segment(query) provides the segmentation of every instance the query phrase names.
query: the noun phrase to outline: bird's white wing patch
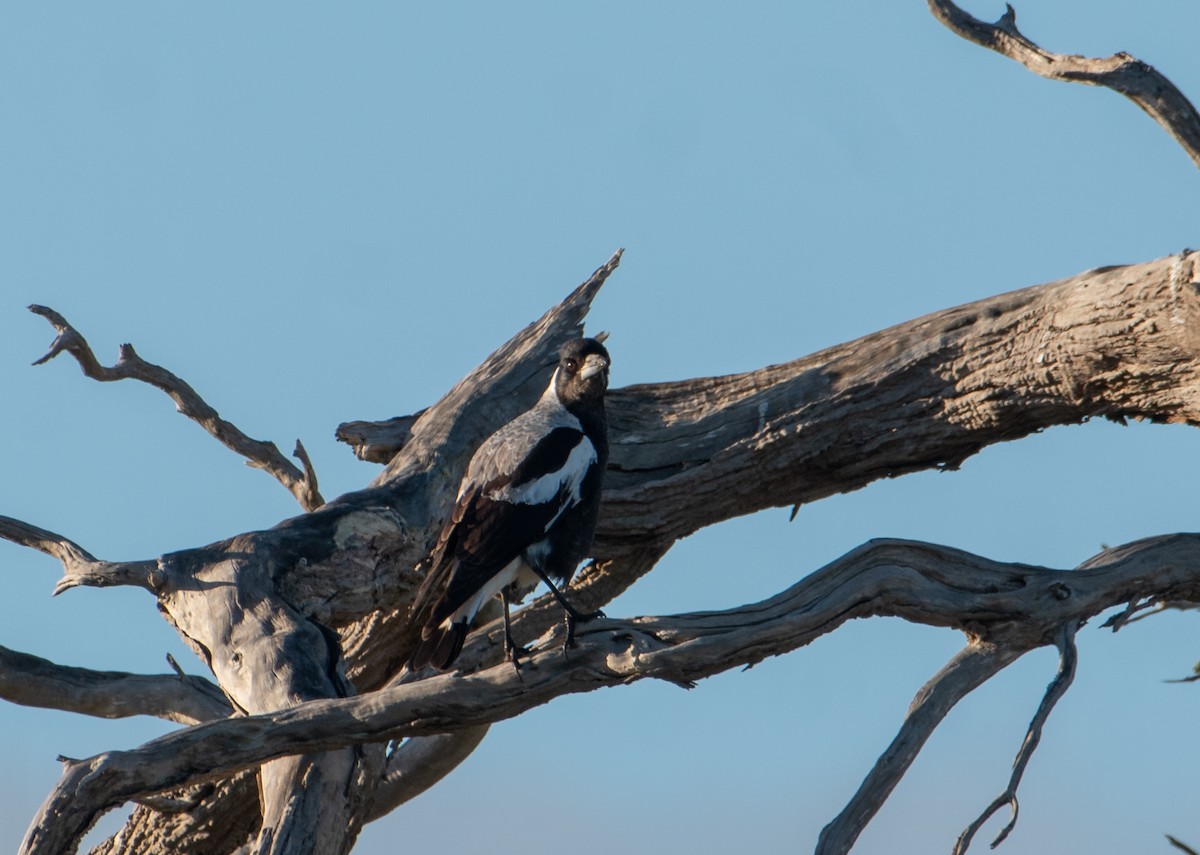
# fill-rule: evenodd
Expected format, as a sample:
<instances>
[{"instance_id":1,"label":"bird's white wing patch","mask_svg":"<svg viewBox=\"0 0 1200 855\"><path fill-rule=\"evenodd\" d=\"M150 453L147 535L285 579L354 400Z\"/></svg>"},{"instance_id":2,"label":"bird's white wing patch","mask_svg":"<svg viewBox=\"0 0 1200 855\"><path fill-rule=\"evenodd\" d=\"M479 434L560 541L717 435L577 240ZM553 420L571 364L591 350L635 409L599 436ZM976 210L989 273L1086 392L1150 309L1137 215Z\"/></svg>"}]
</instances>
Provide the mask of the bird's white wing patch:
<instances>
[{"instance_id":1,"label":"bird's white wing patch","mask_svg":"<svg viewBox=\"0 0 1200 855\"><path fill-rule=\"evenodd\" d=\"M564 506L578 503L583 481L589 469L598 459L595 447L586 435L580 434L580 440L571 451L561 468L519 485L505 485L490 492L489 498L517 504L550 504L561 492L565 492Z\"/></svg>"},{"instance_id":2,"label":"bird's white wing patch","mask_svg":"<svg viewBox=\"0 0 1200 855\"><path fill-rule=\"evenodd\" d=\"M582 432L582 428L577 418L565 409L553 394L553 381L547 392L534 408L521 415L492 435L478 448L470 461L458 493L459 500L474 486L481 486L502 477L512 474L542 438L556 428L564 427ZM498 498L494 493L491 498Z\"/></svg>"}]
</instances>

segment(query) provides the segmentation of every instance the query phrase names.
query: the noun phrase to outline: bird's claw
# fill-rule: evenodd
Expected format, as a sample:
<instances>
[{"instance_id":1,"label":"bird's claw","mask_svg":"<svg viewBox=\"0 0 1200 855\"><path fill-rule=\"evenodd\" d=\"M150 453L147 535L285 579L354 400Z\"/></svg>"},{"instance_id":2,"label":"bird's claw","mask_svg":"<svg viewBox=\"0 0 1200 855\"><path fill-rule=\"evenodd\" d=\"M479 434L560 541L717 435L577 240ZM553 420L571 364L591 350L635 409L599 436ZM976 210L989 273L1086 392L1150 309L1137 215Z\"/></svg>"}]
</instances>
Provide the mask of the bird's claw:
<instances>
[{"instance_id":1,"label":"bird's claw","mask_svg":"<svg viewBox=\"0 0 1200 855\"><path fill-rule=\"evenodd\" d=\"M607 617L602 610L596 610L588 613L576 613L568 612L565 617L566 631L566 636L563 646L563 653L565 657L568 651L572 648L576 646L575 635L575 631L577 623L584 623Z\"/></svg>"}]
</instances>

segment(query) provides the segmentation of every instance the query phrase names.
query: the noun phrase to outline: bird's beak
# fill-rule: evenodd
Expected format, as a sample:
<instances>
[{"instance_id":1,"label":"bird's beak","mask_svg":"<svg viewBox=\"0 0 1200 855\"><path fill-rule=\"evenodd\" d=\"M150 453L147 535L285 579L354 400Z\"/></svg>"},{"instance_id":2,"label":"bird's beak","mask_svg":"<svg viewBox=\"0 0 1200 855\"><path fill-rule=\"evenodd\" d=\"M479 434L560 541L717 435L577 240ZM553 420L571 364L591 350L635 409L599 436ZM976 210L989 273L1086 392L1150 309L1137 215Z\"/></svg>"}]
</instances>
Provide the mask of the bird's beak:
<instances>
[{"instance_id":1,"label":"bird's beak","mask_svg":"<svg viewBox=\"0 0 1200 855\"><path fill-rule=\"evenodd\" d=\"M606 370L609 365L609 361L602 356L595 354L589 354L585 358L582 366L579 371L578 376L580 380L586 380L596 374Z\"/></svg>"}]
</instances>

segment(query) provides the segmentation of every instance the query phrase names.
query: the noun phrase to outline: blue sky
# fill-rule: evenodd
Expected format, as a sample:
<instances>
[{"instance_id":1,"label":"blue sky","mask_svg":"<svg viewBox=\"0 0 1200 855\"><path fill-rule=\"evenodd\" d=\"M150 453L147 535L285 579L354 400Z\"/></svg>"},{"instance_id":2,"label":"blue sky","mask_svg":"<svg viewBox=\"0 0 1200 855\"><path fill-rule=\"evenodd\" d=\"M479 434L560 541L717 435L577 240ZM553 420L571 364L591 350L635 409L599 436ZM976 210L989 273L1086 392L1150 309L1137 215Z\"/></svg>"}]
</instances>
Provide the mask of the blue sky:
<instances>
[{"instance_id":1,"label":"blue sky","mask_svg":"<svg viewBox=\"0 0 1200 855\"><path fill-rule=\"evenodd\" d=\"M331 439L338 421L408 414L430 403L496 346L562 296L622 245L627 256L597 301L589 328L610 330L616 385L742 370L794 358L927 312L1102 265L1148 260L1197 245L1197 170L1162 130L1115 93L1049 82L950 34L916 1L883 4L351 4L23 4L0 8L0 269L0 512L66 534L105 559L144 558L272 524L298 511L290 495L179 416L157 389L88 381L65 359L32 369L54 335L25 305L49 304L77 326L107 363L122 341L181 375L250 436L309 447L327 497L365 485L377 471ZM566 698L496 728L465 766L418 802L367 828L357 853L436 846L450 822L461 845L504 851L606 853L632 847L697 853L808 851L891 738L914 692L962 643L956 634L878 618L850 625L790 656L707 681L692 692L649 684ZM872 536L923 538L1008 560L1072 567L1106 544L1195 527L1196 437L1190 428L1092 423L985 450L955 473L913 475L803 508L793 524L783 508L704 531L678 544L659 569L607 609L612 616L732 607L773 593ZM1114 637L1092 625L1081 632L1078 682L1057 709L1022 786L1022 820L1003 853L1165 851L1164 831L1200 845L1194 803L1196 688L1166 684L1199 657L1194 618L1177 614L1138 624ZM997 793L1056 661L1044 650L1029 655L956 708L861 841L858 853L949 851L957 834ZM8 599L0 644L77 666L161 673L166 653L203 672L141 590L78 590L50 599L59 566L41 555L0 542ZM1195 3L1049 0L1017 7L1023 30L1049 49L1098 55L1127 49L1200 99ZM156 720L108 721L1 705L0 849L11 850L60 771L53 758L134 746L169 728ZM968 9L993 20L1003 6L975 2Z\"/></svg>"}]
</instances>

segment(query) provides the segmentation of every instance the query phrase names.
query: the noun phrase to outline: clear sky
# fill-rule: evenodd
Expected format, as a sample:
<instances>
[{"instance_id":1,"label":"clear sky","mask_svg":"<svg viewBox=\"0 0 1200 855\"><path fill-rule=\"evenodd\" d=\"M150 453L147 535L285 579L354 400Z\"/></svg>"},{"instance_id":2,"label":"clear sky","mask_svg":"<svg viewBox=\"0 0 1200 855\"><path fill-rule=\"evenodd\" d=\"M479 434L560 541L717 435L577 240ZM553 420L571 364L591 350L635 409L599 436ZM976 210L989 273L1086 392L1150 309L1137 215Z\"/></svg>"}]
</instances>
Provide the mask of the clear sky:
<instances>
[{"instance_id":1,"label":"clear sky","mask_svg":"<svg viewBox=\"0 0 1200 855\"><path fill-rule=\"evenodd\" d=\"M1112 92L1048 82L943 30L919 0L886 3L6 4L0 11L0 512L66 534L104 559L146 558L272 524L299 511L290 495L178 415L157 389L89 381L65 358L33 369L54 335L25 305L41 302L62 312L111 364L122 341L181 375L250 436L309 447L327 497L366 485L377 470L332 440L337 422L417 411L622 246L628 253L595 305L590 330L609 329L615 385L732 372L790 359L935 310L1103 265L1150 260L1198 244L1200 174L1164 132ZM957 634L880 618L852 624L792 655L707 681L692 692L647 683L563 699L494 729L474 757L433 792L366 830L356 852L428 851L451 829L462 850L727 853L808 851L892 737L914 692L962 643ZM1107 544L1196 527L1197 435L1190 428L1090 423L987 449L954 473L913 475L803 508L793 524L783 508L707 530L679 543L657 571L607 609L614 616L732 607L773 593L873 536L931 539L996 558L1070 568ZM1022 820L1003 853L1168 851L1164 832L1200 845L1195 795L1197 687L1166 684L1200 657L1194 616L1172 615L1137 624L1115 637L1093 624L1081 632L1079 678L1052 718L1022 786ZM858 853L948 852L956 836L998 792L1056 661L1052 651L1029 655L956 708L861 840ZM78 590L51 600L59 565L39 554L0 542L7 597L0 644L70 665L160 673L170 651L191 671L204 672L139 589ZM1049 49L1099 55L1127 49L1200 100L1199 8L1193 0L1046 0L1017 6L1022 29ZM155 720L106 721L0 704L0 850L11 851L60 771L54 759L134 746L171 727ZM1002 4L973 2L973 13L994 20ZM999 819L975 843L985 852Z\"/></svg>"}]
</instances>

